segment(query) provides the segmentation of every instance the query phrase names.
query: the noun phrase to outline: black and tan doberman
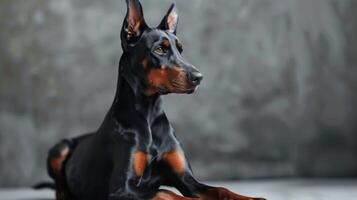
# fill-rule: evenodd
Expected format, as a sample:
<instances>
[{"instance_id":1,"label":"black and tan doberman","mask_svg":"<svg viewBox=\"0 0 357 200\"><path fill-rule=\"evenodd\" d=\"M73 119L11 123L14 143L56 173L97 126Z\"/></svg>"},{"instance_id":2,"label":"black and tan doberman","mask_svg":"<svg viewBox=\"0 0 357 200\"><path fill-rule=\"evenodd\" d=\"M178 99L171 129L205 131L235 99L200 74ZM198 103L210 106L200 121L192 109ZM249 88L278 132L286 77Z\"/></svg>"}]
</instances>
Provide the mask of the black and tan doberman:
<instances>
[{"instance_id":1,"label":"black and tan doberman","mask_svg":"<svg viewBox=\"0 0 357 200\"><path fill-rule=\"evenodd\" d=\"M98 131L75 138L61 141L50 150L47 162L49 175L55 180L56 200L191 200L248 200L263 199L243 196L234 193L225 188L209 186L197 181L194 177L189 163L162 108L162 102L161 95L172 93L193 93L202 80L202 74L191 64L186 61L181 54L183 49L182 45L176 34L178 15L174 3L169 9L159 26L155 28L149 28L145 22L141 5L138 0L127 0L127 12L121 32L121 38L123 54L120 60L117 90L113 103ZM178 195L167 190L162 190L158 187L167 185L177 188L182 195Z\"/></svg>"}]
</instances>

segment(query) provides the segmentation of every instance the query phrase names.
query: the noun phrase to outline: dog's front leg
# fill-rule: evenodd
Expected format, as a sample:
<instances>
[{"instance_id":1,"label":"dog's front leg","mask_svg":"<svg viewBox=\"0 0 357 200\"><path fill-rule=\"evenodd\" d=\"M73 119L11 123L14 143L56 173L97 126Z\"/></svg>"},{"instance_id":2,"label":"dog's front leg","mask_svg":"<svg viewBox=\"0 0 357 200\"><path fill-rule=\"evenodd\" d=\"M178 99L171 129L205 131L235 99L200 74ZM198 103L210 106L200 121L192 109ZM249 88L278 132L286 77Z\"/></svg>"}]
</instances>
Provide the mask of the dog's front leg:
<instances>
[{"instance_id":1,"label":"dog's front leg","mask_svg":"<svg viewBox=\"0 0 357 200\"><path fill-rule=\"evenodd\" d=\"M190 196L194 195L195 197L199 197L200 200L257 200L264 200L264 198L259 198L244 196L233 192L225 188L221 187L216 187L207 185L200 182L194 177L190 167L186 159L184 164L188 167L185 167L183 172L172 169L173 173L170 178L171 178L171 182L172 186L176 187L180 192L186 196ZM169 160L165 162L170 162Z\"/></svg>"},{"instance_id":2,"label":"dog's front leg","mask_svg":"<svg viewBox=\"0 0 357 200\"><path fill-rule=\"evenodd\" d=\"M152 127L153 136L161 139L156 141L155 141L159 151L158 162L163 164L164 166L160 171L162 177L166 185L172 186L177 188L184 196L189 197L195 197L201 200L252 200L256 199L257 200L262 198L256 198L248 197L233 193L227 189L220 187L215 187L206 185L196 180L193 175L190 165L180 145L175 136L174 131L167 118L164 113L158 117Z\"/></svg>"},{"instance_id":3,"label":"dog's front leg","mask_svg":"<svg viewBox=\"0 0 357 200\"><path fill-rule=\"evenodd\" d=\"M196 180L193 175L192 170L188 161L179 143L175 137L167 137L165 143L162 143L161 149L165 151L160 155L160 161L164 163L168 166L170 173L169 177L167 178L168 184L175 187L184 195L190 197L198 197L202 200L258 200L262 200L262 198L257 198L249 197L237 194L225 188L221 187L215 187L206 185ZM163 119L161 121L161 127L170 126L167 120ZM167 135L174 135L172 127L171 129L166 128L170 131L165 133Z\"/></svg>"},{"instance_id":4,"label":"dog's front leg","mask_svg":"<svg viewBox=\"0 0 357 200\"><path fill-rule=\"evenodd\" d=\"M177 173L174 168L172 173L171 180L172 186L176 187L182 194L190 196L194 195L195 196L200 198L200 200L257 200L264 200L264 198L259 198L244 196L233 192L225 188L221 187L216 187L207 185L200 182L194 177L192 171L186 158L185 159L185 167L183 172ZM170 161L165 161L168 162Z\"/></svg>"}]
</instances>

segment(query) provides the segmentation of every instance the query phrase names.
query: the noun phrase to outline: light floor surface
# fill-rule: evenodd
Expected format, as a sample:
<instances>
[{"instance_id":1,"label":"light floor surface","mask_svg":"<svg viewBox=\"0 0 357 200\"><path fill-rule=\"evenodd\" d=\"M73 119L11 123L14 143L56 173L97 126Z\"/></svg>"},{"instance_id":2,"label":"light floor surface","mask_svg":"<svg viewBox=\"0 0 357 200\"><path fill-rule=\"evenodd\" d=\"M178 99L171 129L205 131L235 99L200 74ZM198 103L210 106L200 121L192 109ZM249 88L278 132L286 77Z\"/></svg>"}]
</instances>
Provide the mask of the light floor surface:
<instances>
[{"instance_id":1,"label":"light floor surface","mask_svg":"<svg viewBox=\"0 0 357 200\"><path fill-rule=\"evenodd\" d=\"M329 179L323 180L313 180L296 179L292 180L264 180L221 182L210 182L211 185L223 186L228 188L235 192L245 195L263 197L269 200L328 200L357 199L357 179L341 180L334 179L334 180ZM54 192L50 190L43 190L37 191L27 188L12 188L8 189L0 189L0 200L49 200L54 199Z\"/></svg>"}]
</instances>

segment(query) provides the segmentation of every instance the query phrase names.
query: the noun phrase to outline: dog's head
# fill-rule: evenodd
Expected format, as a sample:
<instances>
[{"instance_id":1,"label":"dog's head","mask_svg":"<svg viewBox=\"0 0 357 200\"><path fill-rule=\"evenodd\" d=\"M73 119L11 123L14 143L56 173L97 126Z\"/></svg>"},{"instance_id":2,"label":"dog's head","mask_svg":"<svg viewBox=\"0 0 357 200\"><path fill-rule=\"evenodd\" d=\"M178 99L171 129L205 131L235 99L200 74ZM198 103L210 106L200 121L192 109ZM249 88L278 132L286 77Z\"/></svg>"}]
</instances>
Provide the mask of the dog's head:
<instances>
[{"instance_id":1,"label":"dog's head","mask_svg":"<svg viewBox=\"0 0 357 200\"><path fill-rule=\"evenodd\" d=\"M178 19L178 15L175 5L173 3L159 25L155 28L148 27L145 21L141 5L138 0L127 0L127 13L123 25L121 33L121 40L124 53L127 57L130 69L126 69L129 73L125 76L133 76L143 87L143 92L149 96L158 94L179 93L193 93L203 78L201 73L191 64L182 57L183 46L176 34Z\"/></svg>"}]
</instances>

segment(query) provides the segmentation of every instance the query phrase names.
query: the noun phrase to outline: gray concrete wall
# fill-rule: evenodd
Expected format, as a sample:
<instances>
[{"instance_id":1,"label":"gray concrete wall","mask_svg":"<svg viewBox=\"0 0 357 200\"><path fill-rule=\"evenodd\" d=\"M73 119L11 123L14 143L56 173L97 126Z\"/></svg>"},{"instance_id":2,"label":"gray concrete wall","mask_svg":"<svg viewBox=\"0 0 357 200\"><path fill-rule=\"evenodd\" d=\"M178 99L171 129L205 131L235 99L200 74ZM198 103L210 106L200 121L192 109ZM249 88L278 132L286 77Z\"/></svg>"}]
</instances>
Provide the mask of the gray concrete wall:
<instances>
[{"instance_id":1,"label":"gray concrete wall","mask_svg":"<svg viewBox=\"0 0 357 200\"><path fill-rule=\"evenodd\" d=\"M352 0L197 0L180 0L176 2L181 16L178 33L184 44L184 55L201 70L205 76L201 89L194 95L172 95L165 97L165 107L198 177L205 179L226 179L295 176L357 176L357 60L356 56L357 50L357 2ZM96 129L100 124L113 98L116 82L118 61L121 53L119 33L125 12L124 0L2 0L0 6L0 186L11 186L28 185L45 178L45 158L47 149L60 139ZM168 7L171 0L143 0L144 10L148 23L156 26Z\"/></svg>"}]
</instances>

